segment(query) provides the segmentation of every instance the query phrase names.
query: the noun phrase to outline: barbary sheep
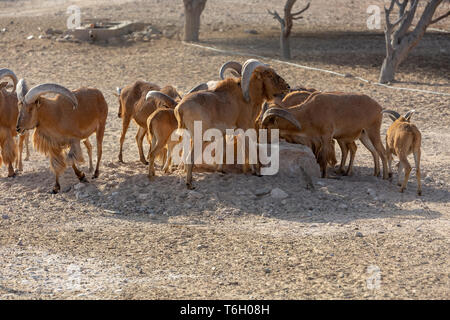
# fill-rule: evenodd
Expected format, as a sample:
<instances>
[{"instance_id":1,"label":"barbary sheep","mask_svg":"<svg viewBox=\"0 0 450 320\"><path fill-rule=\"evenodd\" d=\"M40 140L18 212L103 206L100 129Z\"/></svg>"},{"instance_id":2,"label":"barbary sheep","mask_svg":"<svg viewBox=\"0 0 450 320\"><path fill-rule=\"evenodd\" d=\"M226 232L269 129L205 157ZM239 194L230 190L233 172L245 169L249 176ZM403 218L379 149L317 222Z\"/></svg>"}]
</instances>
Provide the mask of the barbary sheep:
<instances>
[{"instance_id":1,"label":"barbary sheep","mask_svg":"<svg viewBox=\"0 0 450 320\"><path fill-rule=\"evenodd\" d=\"M4 78L8 78L12 80L13 84L11 92L7 91L8 82L0 82L0 147L1 151L0 158L0 167L4 162L8 167L8 177L14 177L16 174L13 167L14 160L19 171L23 171L22 156L23 144L29 135L27 134L19 136L19 146L17 149L17 144L15 138L18 135L15 129L18 115L18 102L16 92L16 88L18 81L16 76L13 71L5 68L0 69L0 80ZM27 156L29 154L27 142Z\"/></svg>"},{"instance_id":2,"label":"barbary sheep","mask_svg":"<svg viewBox=\"0 0 450 320\"><path fill-rule=\"evenodd\" d=\"M319 143L317 155L318 162L321 168L322 177L326 177L330 154L334 153L329 149L333 148L332 139L341 140L347 144L352 143L357 139L365 140L366 144L374 147L377 156L381 156L383 167L383 176L386 180L388 176L386 153L380 139L381 115L381 106L375 101L366 95L349 93L320 93L312 97L303 104L289 108L269 108L262 117L262 127L280 129L280 136L289 135L294 141L296 137L302 138L317 139ZM379 163L375 160L375 175L379 174Z\"/></svg>"},{"instance_id":3,"label":"barbary sheep","mask_svg":"<svg viewBox=\"0 0 450 320\"><path fill-rule=\"evenodd\" d=\"M181 98L179 94L175 88L169 85L161 89L158 85L151 83L140 81L136 81L135 83L127 87L122 90L118 89L119 101L119 118L122 118L122 132L120 140L119 161L123 163L123 145L130 122L132 119L138 124L138 131L136 135L136 141L138 148L140 160L143 164L148 164L143 151L143 140L145 137L147 130L147 118L157 109L154 100L146 100L145 98L147 93L152 90L159 91L179 101Z\"/></svg>"},{"instance_id":4,"label":"barbary sheep","mask_svg":"<svg viewBox=\"0 0 450 320\"><path fill-rule=\"evenodd\" d=\"M93 178L97 178L100 172L99 168L102 155L102 146L108 110L108 106L101 91L93 88L82 88L72 91L60 85L51 83L38 85L29 90L23 78L18 85L17 94L19 102L19 116L17 122L17 132L22 133L27 130L35 129L33 136L33 143L36 150L50 157L50 167L55 175L55 183L52 193L58 193L60 190L59 177L67 165L71 165L80 182L87 182L85 174L77 168L76 164L84 161L81 149L80 142L88 139L95 131L97 143L97 163ZM52 98L42 97L48 93L57 94ZM69 148L68 154L64 152Z\"/></svg>"},{"instance_id":5,"label":"barbary sheep","mask_svg":"<svg viewBox=\"0 0 450 320\"><path fill-rule=\"evenodd\" d=\"M406 188L411 170L411 166L406 157L412 153L414 156L416 171L417 185L418 183L417 194L422 195L420 166L421 150L421 134L418 128L414 124L410 123L410 119L415 110L412 110L408 112L403 116L392 110L383 110L382 113L387 113L393 122L391 126L388 129L386 135L386 147L389 169L389 175L392 176L392 167L391 167L393 158L392 155L398 156L400 161L398 171L398 185L401 187L399 192L403 192ZM404 169L404 179L401 183L401 173Z\"/></svg>"},{"instance_id":6,"label":"barbary sheep","mask_svg":"<svg viewBox=\"0 0 450 320\"><path fill-rule=\"evenodd\" d=\"M175 109L175 113L178 123L178 129L186 129L189 133L192 139L195 139L194 135L194 121L202 121L202 137L204 131L213 128L220 130L225 137L226 129L255 129L257 118L261 111L261 106L264 101L272 100L277 95L289 92L289 85L271 68L256 60L250 59L242 66L242 77L239 79L228 79L220 81L213 90L201 91L191 93L183 97L181 101ZM192 171L194 160L193 144L192 143L189 152L186 158L186 185L188 189L192 189Z\"/></svg>"}]
</instances>

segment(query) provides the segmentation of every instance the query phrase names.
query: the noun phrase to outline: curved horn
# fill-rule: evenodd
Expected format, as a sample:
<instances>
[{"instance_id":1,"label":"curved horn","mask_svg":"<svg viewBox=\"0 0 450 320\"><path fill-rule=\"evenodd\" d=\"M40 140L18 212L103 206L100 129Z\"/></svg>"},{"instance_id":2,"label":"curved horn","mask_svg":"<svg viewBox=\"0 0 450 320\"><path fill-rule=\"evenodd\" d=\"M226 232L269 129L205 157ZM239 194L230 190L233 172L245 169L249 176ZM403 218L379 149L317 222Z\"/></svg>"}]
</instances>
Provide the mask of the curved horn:
<instances>
[{"instance_id":1,"label":"curved horn","mask_svg":"<svg viewBox=\"0 0 450 320\"><path fill-rule=\"evenodd\" d=\"M412 116L413 113L415 113L415 110L411 110L407 112L404 116L404 118L408 121L409 121L411 116Z\"/></svg>"},{"instance_id":2,"label":"curved horn","mask_svg":"<svg viewBox=\"0 0 450 320\"><path fill-rule=\"evenodd\" d=\"M188 94L191 93L203 90L208 90L208 84L206 83L202 83L198 85L191 89L188 93Z\"/></svg>"},{"instance_id":3,"label":"curved horn","mask_svg":"<svg viewBox=\"0 0 450 320\"><path fill-rule=\"evenodd\" d=\"M242 66L239 62L233 61L228 61L221 66L219 74L221 80L223 80L225 79L224 75L226 71L226 70L230 69L234 70L232 72L234 76L240 77L241 76Z\"/></svg>"},{"instance_id":4,"label":"curved horn","mask_svg":"<svg viewBox=\"0 0 450 320\"><path fill-rule=\"evenodd\" d=\"M177 104L172 98L165 94L161 92L157 91L149 91L146 96L146 100L153 98L160 100L166 105L170 108L174 108Z\"/></svg>"},{"instance_id":5,"label":"curved horn","mask_svg":"<svg viewBox=\"0 0 450 320\"><path fill-rule=\"evenodd\" d=\"M4 68L3 68L1 69L0 70L0 79L6 77L10 78L13 82L14 87L13 88L12 92L13 94L16 90L17 85L18 81L18 80L16 76L12 70Z\"/></svg>"},{"instance_id":6,"label":"curved horn","mask_svg":"<svg viewBox=\"0 0 450 320\"><path fill-rule=\"evenodd\" d=\"M71 91L64 87L60 85L52 83L48 83L39 85L38 85L29 90L25 96L24 101L27 105L28 104L35 102L37 98L44 94L49 93L54 93L59 94L64 96L71 101L75 109L78 105L78 101L75 95Z\"/></svg>"},{"instance_id":7,"label":"curved horn","mask_svg":"<svg viewBox=\"0 0 450 320\"><path fill-rule=\"evenodd\" d=\"M392 121L396 121L400 116L401 115L397 112L392 110L383 110L382 113L384 113L388 114Z\"/></svg>"},{"instance_id":8,"label":"curved horn","mask_svg":"<svg viewBox=\"0 0 450 320\"><path fill-rule=\"evenodd\" d=\"M253 71L259 66L266 66L268 65L262 63L257 60L253 59L250 59L245 62L243 67L242 70L242 80L241 82L242 92L246 101L249 102L250 100L249 91L250 81Z\"/></svg>"},{"instance_id":9,"label":"curved horn","mask_svg":"<svg viewBox=\"0 0 450 320\"><path fill-rule=\"evenodd\" d=\"M291 122L300 132L302 128L300 124L296 118L288 111L284 109L280 108L269 108L264 114L262 120L262 125L264 125L267 121L268 120L274 117L279 117L284 119L290 122Z\"/></svg>"},{"instance_id":10,"label":"curved horn","mask_svg":"<svg viewBox=\"0 0 450 320\"><path fill-rule=\"evenodd\" d=\"M27 85L24 79L20 79L17 85L17 92L16 92L18 100L23 103L24 103L26 94L29 90Z\"/></svg>"}]
</instances>

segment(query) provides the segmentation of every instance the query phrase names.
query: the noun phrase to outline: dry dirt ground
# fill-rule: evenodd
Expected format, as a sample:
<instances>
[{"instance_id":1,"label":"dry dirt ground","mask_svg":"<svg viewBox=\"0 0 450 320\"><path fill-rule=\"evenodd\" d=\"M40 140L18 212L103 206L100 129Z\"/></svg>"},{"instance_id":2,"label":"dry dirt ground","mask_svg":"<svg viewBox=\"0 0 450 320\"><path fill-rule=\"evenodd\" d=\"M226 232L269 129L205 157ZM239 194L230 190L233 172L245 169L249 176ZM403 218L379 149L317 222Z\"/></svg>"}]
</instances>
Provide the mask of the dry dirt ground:
<instances>
[{"instance_id":1,"label":"dry dirt ground","mask_svg":"<svg viewBox=\"0 0 450 320\"><path fill-rule=\"evenodd\" d=\"M359 144L354 175L337 179L316 179L316 191L307 190L298 177L258 177L240 174L195 173L196 192L186 191L180 171L164 177L160 172L154 181L147 180L145 166L139 162L134 137L136 130L132 124L125 145L124 164L119 164L117 159L121 120L117 118L118 102L113 94L115 86L123 86L139 78L163 84L173 84L182 92L205 80L216 79L219 66L229 59L245 61L249 56L233 56L184 45L175 38L120 45L106 45L63 43L36 38L49 27L64 29L66 18L66 1L0 1L0 29L7 28L0 36L0 67L12 68L19 77L25 77L30 85L53 81L73 89L83 86L94 86L103 91L110 108L105 138L101 177L85 186L80 185L72 171L68 169L61 180L63 192L58 195L49 195L54 180L45 157L33 151L22 173L13 179L6 178L6 167L1 168L0 189L0 299L108 298L119 299L229 298L234 299L379 299L450 299L449 239L450 223L450 117L448 96L394 90L320 72L301 69L268 61L292 85L303 85L321 90L357 91L370 95L382 105L403 112L414 108L418 111L413 117L423 136L423 197L416 197L416 181L413 173L405 193L400 194L395 184L372 176L371 155ZM384 51L383 35L380 30L367 32L365 24L367 6L378 1L336 1L334 7L324 0L316 0L303 20L296 21L293 45L294 62L360 76L376 82ZM278 24L265 13L267 8L282 8L278 1L223 1L209 0L204 15L201 37L204 45L277 57ZM400 68L396 86L450 93L450 40L447 32L430 32ZM82 9L83 18L134 19L153 23L160 28L180 28L183 20L181 1L75 1ZM275 200L265 193L278 186L290 196L283 200ZM449 19L434 27L449 31ZM382 130L383 138L390 120L385 119ZM258 30L256 35L246 33L248 29Z\"/></svg>"}]
</instances>

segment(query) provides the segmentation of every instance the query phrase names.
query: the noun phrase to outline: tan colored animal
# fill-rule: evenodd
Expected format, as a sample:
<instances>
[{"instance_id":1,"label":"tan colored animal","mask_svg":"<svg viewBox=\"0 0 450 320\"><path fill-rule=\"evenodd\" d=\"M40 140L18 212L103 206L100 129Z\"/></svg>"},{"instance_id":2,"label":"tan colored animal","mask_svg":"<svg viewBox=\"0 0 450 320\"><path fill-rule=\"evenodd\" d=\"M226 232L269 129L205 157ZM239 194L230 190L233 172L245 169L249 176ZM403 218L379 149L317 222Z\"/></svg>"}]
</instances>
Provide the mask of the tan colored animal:
<instances>
[{"instance_id":1,"label":"tan colored animal","mask_svg":"<svg viewBox=\"0 0 450 320\"><path fill-rule=\"evenodd\" d=\"M380 139L381 115L381 106L368 96L360 94L330 93L321 93L314 96L303 104L289 108L271 108L264 112L261 125L266 128L280 128L280 136L289 135L294 142L298 138L306 137L312 139L316 139L318 146L317 158L322 172L322 177L326 177L330 154L334 153L329 149L333 148L332 139L340 140L350 144L357 139L367 139L366 143L372 145L376 151L376 156L380 155L383 163L383 176L386 180L388 176L386 153ZM375 161L375 175L380 174L379 163Z\"/></svg>"},{"instance_id":2,"label":"tan colored animal","mask_svg":"<svg viewBox=\"0 0 450 320\"><path fill-rule=\"evenodd\" d=\"M19 117L17 123L17 132L22 133L27 130L34 129L33 140L35 149L50 157L50 167L55 175L55 183L52 193L58 193L60 190L59 177L67 165L71 165L75 173L81 182L87 182L85 174L77 168L76 164L84 161L81 150L80 141L86 141L95 131L97 143L97 163L93 178L97 178L100 172L99 168L102 155L102 145L108 111L108 107L103 95L98 89L88 88L83 88L71 91L57 84L41 84L29 90L23 78L18 85L17 94L19 102ZM48 93L57 94L54 98L42 97ZM66 155L66 148L69 150Z\"/></svg>"},{"instance_id":3,"label":"tan colored animal","mask_svg":"<svg viewBox=\"0 0 450 320\"><path fill-rule=\"evenodd\" d=\"M289 85L271 68L258 61L252 59L247 61L243 66L241 79L227 79L219 82L214 90L201 91L188 94L180 102L175 109L175 115L177 119L179 129L186 129L194 139L194 121L202 121L202 135L207 129L214 128L220 130L225 137L225 129L255 129L256 120L261 111L261 106L264 101L272 100L275 95L286 93L289 89ZM187 156L186 171L186 184L188 189L192 189L192 169L194 161L193 145L191 144L190 150Z\"/></svg>"},{"instance_id":4,"label":"tan colored animal","mask_svg":"<svg viewBox=\"0 0 450 320\"><path fill-rule=\"evenodd\" d=\"M5 89L9 87L8 82L0 82L0 147L1 151L0 158L0 167L4 162L8 167L8 177L14 177L16 174L13 167L14 162L19 171L23 171L22 154L24 140L26 141L28 134L19 136L19 147L17 150L17 144L15 138L18 135L15 129L18 115L18 105L16 92L17 78L13 71L6 69L0 69L0 80L7 77L13 81L12 92L9 92ZM27 157L29 152L27 142Z\"/></svg>"},{"instance_id":5,"label":"tan colored animal","mask_svg":"<svg viewBox=\"0 0 450 320\"><path fill-rule=\"evenodd\" d=\"M122 89L117 87L117 94L119 101L119 106L118 117L122 119L122 131L120 139L119 162L123 163L123 146L128 128L131 121L134 117L136 110L136 106L141 97L149 91L154 90L160 90L161 88L156 84L139 80L128 86ZM143 132L138 132L136 139L137 140L145 138L139 135Z\"/></svg>"},{"instance_id":6,"label":"tan colored animal","mask_svg":"<svg viewBox=\"0 0 450 320\"><path fill-rule=\"evenodd\" d=\"M408 112L403 116L392 110L384 110L381 112L388 114L393 122L391 126L388 128L386 136L386 147L389 169L389 175L392 176L392 167L391 167L393 158L392 155L398 156L400 161L398 171L398 185L401 186L400 193L405 191L411 170L411 166L407 159L408 155L413 154L415 163L417 183L418 185L417 192L418 196L422 195L420 166L421 150L421 134L418 128L410 122L411 117L415 110L412 110ZM404 178L402 183L401 181L401 173L404 169Z\"/></svg>"},{"instance_id":7,"label":"tan colored animal","mask_svg":"<svg viewBox=\"0 0 450 320\"><path fill-rule=\"evenodd\" d=\"M178 101L182 100L181 99L180 95L174 87L169 85L161 89L157 85L138 81L133 85L135 86L128 87L121 91L120 96L120 105L126 108L120 108L122 113L119 117L122 117L123 121L123 127L120 142L119 161L123 162L122 150L126 132L132 118L138 126L138 131L136 135L136 141L138 148L140 160L143 164L147 165L148 163L144 156L143 147L143 140L147 131L147 119L156 109L155 101L152 99L146 101L146 94L150 91L160 91ZM140 91L140 96L136 101L136 99L139 94Z\"/></svg>"},{"instance_id":8,"label":"tan colored animal","mask_svg":"<svg viewBox=\"0 0 450 320\"><path fill-rule=\"evenodd\" d=\"M152 91L147 94L147 99L154 99L157 103L161 103L168 108L160 108L150 115L147 120L147 138L151 148L150 148L148 157L149 161L149 169L148 173L149 179L155 175L154 163L156 158L160 156L162 152L166 149L166 155L163 169L166 174L171 168L172 151L174 147L178 142L176 141L172 141L171 136L173 132L177 129L177 121L174 114L174 109L178 103L167 95L166 95L161 92Z\"/></svg>"}]
</instances>

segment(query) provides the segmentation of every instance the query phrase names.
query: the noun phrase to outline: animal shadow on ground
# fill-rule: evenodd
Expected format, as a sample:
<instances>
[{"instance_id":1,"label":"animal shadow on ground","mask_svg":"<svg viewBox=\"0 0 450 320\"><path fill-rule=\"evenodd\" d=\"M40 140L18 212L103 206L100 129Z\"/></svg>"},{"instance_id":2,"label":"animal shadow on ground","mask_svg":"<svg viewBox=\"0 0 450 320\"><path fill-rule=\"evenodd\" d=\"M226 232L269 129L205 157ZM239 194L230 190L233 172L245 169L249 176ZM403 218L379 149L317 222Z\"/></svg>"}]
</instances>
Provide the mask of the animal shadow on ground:
<instances>
[{"instance_id":1,"label":"animal shadow on ground","mask_svg":"<svg viewBox=\"0 0 450 320\"><path fill-rule=\"evenodd\" d=\"M20 185L17 192L39 192L55 199L69 198L81 204L80 208L90 206L100 211L111 213L113 218L164 223L172 216L199 218L206 216L221 218L246 215L267 216L282 220L301 222L346 223L360 219L374 219L412 215L422 219L436 219L442 214L429 209L425 202L447 202L450 197L450 191L438 188L432 184L423 184L423 197L417 197L415 192L416 184L413 175L410 179L407 190L403 194L399 192L395 182L391 182L372 176L372 168L355 166L353 175L349 177L338 176L330 179L314 179L315 190L307 189L304 181L299 177L279 175L258 177L250 174L235 173L221 174L214 172L194 172L195 190L187 190L184 183L184 173L178 170L170 175L163 175L157 169L157 175L150 181L147 175L147 167L137 162L122 164L106 163L99 178L95 180L89 179L89 183L80 184L71 169L67 169L61 179L62 193L58 195L49 195L55 179L48 168L24 173L13 179L0 178L7 181L9 186ZM407 209L412 201L417 204L414 209ZM277 197L275 189L281 189L281 196Z\"/></svg>"}]
</instances>

